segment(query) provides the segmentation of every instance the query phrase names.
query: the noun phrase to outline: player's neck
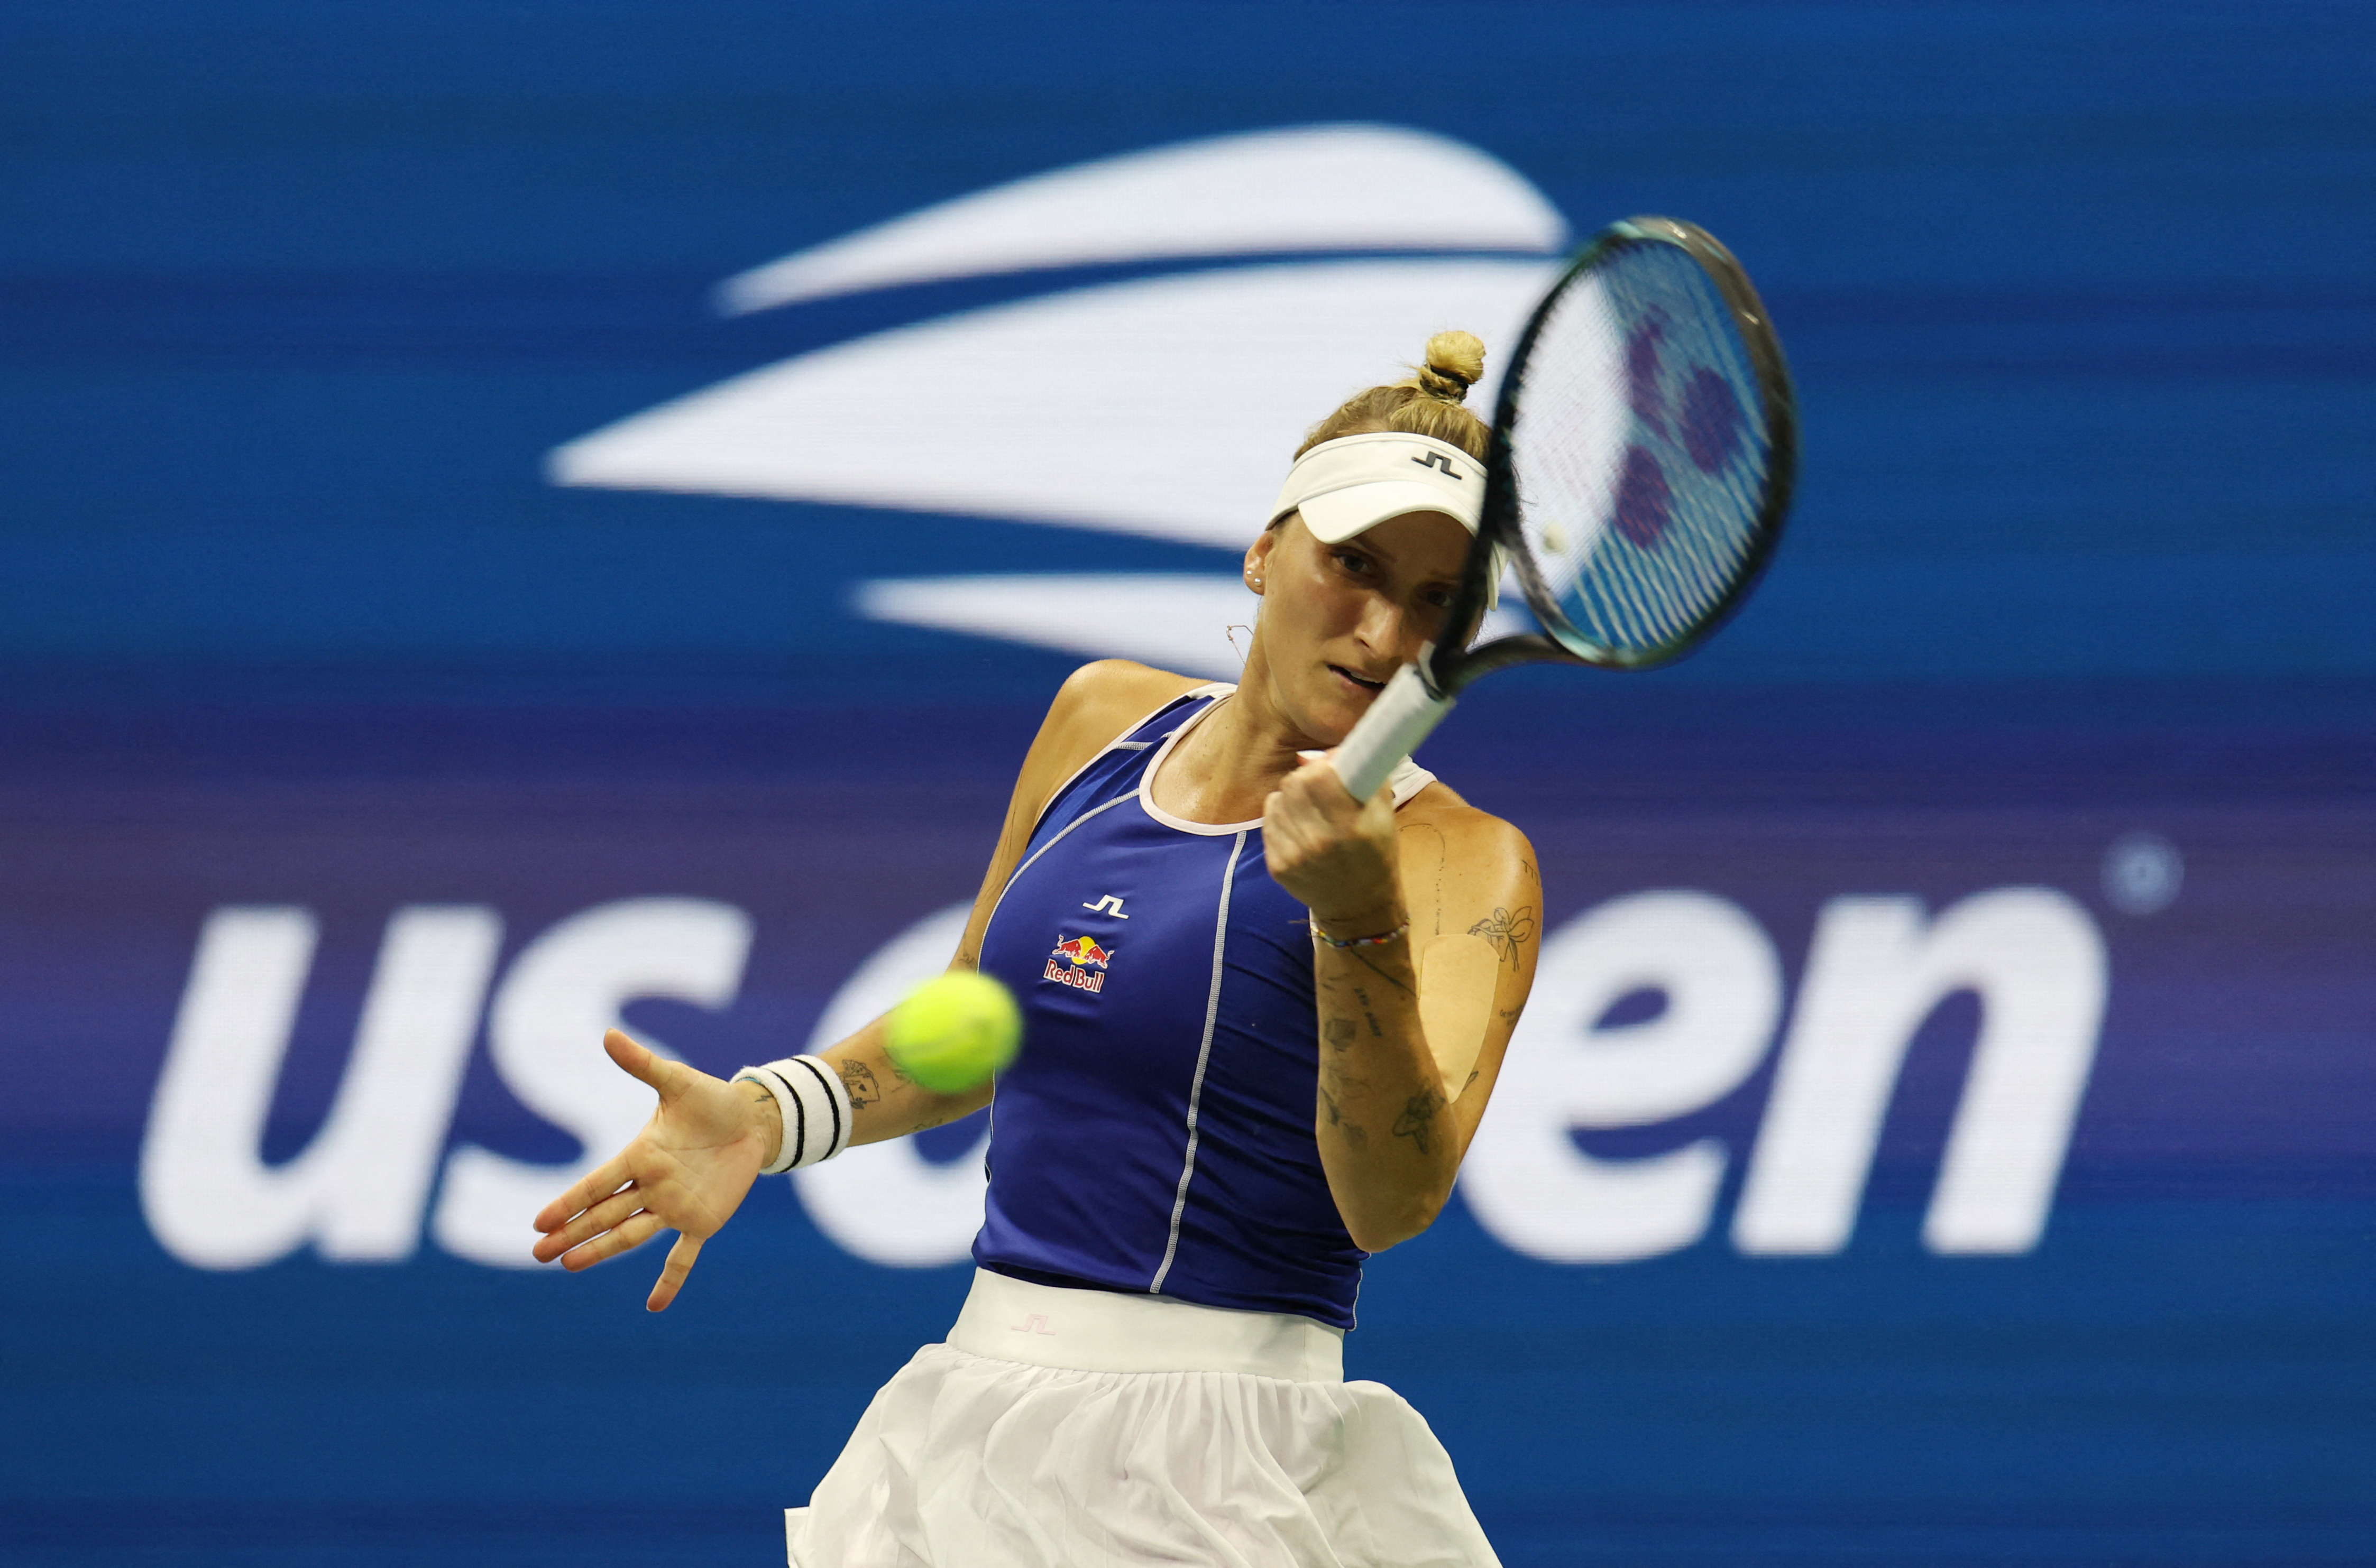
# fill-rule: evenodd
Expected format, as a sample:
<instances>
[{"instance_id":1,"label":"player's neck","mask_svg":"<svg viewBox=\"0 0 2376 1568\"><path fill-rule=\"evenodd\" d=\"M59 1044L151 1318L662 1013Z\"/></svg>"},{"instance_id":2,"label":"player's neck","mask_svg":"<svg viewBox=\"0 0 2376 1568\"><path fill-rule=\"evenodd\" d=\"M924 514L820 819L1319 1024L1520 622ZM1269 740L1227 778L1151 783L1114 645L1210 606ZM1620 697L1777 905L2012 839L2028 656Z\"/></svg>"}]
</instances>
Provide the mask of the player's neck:
<instances>
[{"instance_id":1,"label":"player's neck","mask_svg":"<svg viewBox=\"0 0 2376 1568\"><path fill-rule=\"evenodd\" d=\"M1247 822L1261 817L1265 799L1300 763L1298 752L1320 744L1298 731L1277 709L1258 656L1250 662L1236 693L1221 701L1179 742L1153 784L1156 803L1168 812L1190 821L1210 823Z\"/></svg>"}]
</instances>

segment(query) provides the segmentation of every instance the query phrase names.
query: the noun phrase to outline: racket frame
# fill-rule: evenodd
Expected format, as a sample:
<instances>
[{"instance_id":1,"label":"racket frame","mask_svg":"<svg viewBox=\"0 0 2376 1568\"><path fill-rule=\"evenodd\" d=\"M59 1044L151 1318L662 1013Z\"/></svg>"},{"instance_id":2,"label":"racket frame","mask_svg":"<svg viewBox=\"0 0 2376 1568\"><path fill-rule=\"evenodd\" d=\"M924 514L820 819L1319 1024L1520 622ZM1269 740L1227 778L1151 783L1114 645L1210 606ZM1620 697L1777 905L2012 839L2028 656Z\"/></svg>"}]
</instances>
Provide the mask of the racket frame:
<instances>
[{"instance_id":1,"label":"racket frame","mask_svg":"<svg viewBox=\"0 0 2376 1568\"><path fill-rule=\"evenodd\" d=\"M1691 222L1660 216L1636 216L1604 228L1564 268L1527 320L1500 390L1491 432L1482 515L1440 638L1392 679L1337 751L1336 765L1350 794L1365 800L1449 712L1461 690L1487 674L1522 663L1558 662L1623 670L1647 669L1673 662L1693 650L1733 615L1761 578L1777 545L1796 485L1799 422L1791 378L1764 305L1738 260L1713 235ZM1679 633L1646 649L1615 649L1594 642L1569 622L1541 574L1524 536L1510 437L1534 345L1551 312L1576 281L1624 249L1644 244L1672 245L1689 253L1716 286L1747 349L1765 417L1767 485L1745 560L1715 605ZM1551 631L1514 634L1470 649L1506 558L1538 620Z\"/></svg>"},{"instance_id":2,"label":"racket frame","mask_svg":"<svg viewBox=\"0 0 2376 1568\"><path fill-rule=\"evenodd\" d=\"M1646 669L1673 662L1693 650L1732 616L1760 580L1779 540L1797 478L1798 419L1792 382L1763 303L1737 258L1710 233L1688 221L1659 216L1636 216L1606 227L1567 266L1528 317L1496 400L1479 534L1444 626L1462 631L1435 646L1427 669L1430 686L1448 697L1484 674L1519 663L1551 660L1620 669ZM1748 351L1766 420L1767 485L1746 559L1720 598L1706 613L1671 638L1644 649L1615 649L1593 643L1567 621L1523 538L1510 433L1518 412L1528 363L1543 325L1571 286L1621 251L1643 244L1669 244L1689 253L1716 286ZM1515 635L1475 649L1465 648L1490 601L1497 554L1506 556L1538 621L1574 633L1575 643L1552 631Z\"/></svg>"}]
</instances>

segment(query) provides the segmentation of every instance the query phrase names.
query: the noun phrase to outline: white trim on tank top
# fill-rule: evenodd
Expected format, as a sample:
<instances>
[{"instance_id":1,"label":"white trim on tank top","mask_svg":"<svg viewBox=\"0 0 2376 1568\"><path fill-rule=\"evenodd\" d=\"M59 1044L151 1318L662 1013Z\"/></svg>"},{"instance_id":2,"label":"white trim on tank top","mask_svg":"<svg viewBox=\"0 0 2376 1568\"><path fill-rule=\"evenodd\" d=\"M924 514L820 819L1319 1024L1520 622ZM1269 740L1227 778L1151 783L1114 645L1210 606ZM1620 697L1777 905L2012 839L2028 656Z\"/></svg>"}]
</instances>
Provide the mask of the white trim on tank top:
<instances>
[{"instance_id":1,"label":"white trim on tank top","mask_svg":"<svg viewBox=\"0 0 2376 1568\"><path fill-rule=\"evenodd\" d=\"M1201 1102L1217 1021L1222 986L1235 869L1244 852L1248 831L1240 831L1224 865L1216 918L1207 1005L1185 1118L1186 1138L1182 1170L1177 1187L1162 1260L1148 1287L1149 1293L1159 1293L1174 1261L1198 1150Z\"/></svg>"},{"instance_id":2,"label":"white trim on tank top","mask_svg":"<svg viewBox=\"0 0 2376 1568\"><path fill-rule=\"evenodd\" d=\"M1179 831L1200 836L1226 836L1261 828L1261 819L1225 824L1194 822L1160 808L1152 796L1157 775L1180 740L1238 689L1231 683L1209 683L1182 694L1185 698L1211 696L1214 700L1165 737L1145 768L1136 795L1146 813L1155 821ZM1434 774L1406 757L1386 780L1395 808L1398 810L1436 778Z\"/></svg>"},{"instance_id":3,"label":"white trim on tank top","mask_svg":"<svg viewBox=\"0 0 2376 1568\"><path fill-rule=\"evenodd\" d=\"M1127 738L1169 708L1182 701L1214 688L1205 687L1168 699L1138 718L1083 762L1052 791L1035 814L1033 828L1034 832L1049 808L1069 790L1099 760L1113 751L1143 750L1155 743L1131 740ZM1233 686L1221 689L1234 690Z\"/></svg>"},{"instance_id":4,"label":"white trim on tank top","mask_svg":"<svg viewBox=\"0 0 2376 1568\"><path fill-rule=\"evenodd\" d=\"M1195 691L1170 698L1140 717L1076 768L1044 801L1033 818L1033 835L1049 810L1099 760L1115 751L1145 750L1152 743L1126 738L1167 709ZM984 942L1007 891L1026 869L1064 836L1092 818L1132 798L1135 791L1120 795L1078 817L1045 844L1024 858L1009 875L1000 890L983 927Z\"/></svg>"}]
</instances>

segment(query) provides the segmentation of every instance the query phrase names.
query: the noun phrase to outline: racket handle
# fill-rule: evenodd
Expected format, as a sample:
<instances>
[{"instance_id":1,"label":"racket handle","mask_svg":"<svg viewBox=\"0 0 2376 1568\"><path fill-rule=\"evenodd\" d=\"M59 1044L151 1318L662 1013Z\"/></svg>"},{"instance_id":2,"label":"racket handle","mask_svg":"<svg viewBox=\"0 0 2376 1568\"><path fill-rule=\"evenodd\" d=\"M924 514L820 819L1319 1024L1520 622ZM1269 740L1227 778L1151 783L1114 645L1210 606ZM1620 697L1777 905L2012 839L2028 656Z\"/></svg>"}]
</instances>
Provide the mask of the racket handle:
<instances>
[{"instance_id":1,"label":"racket handle","mask_svg":"<svg viewBox=\"0 0 2376 1568\"><path fill-rule=\"evenodd\" d=\"M1436 726L1455 703L1453 698L1434 694L1421 675L1420 664L1407 665L1391 679L1338 749L1333 763L1348 791L1359 801L1366 801Z\"/></svg>"}]
</instances>

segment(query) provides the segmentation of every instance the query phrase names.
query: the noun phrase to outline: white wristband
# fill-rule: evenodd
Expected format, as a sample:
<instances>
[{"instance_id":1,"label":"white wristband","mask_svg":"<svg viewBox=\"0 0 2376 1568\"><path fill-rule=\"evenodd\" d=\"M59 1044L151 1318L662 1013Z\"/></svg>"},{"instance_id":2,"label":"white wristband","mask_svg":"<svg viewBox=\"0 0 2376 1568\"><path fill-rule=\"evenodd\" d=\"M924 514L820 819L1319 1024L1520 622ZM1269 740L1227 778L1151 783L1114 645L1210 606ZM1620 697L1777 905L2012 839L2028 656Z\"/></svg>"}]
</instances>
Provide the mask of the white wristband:
<instances>
[{"instance_id":1,"label":"white wristband","mask_svg":"<svg viewBox=\"0 0 2376 1568\"><path fill-rule=\"evenodd\" d=\"M758 1082L777 1101L782 1124L778 1156L761 1174L778 1174L833 1158L847 1148L852 1129L852 1108L846 1087L830 1065L818 1056L805 1055L738 1070L733 1079Z\"/></svg>"}]
</instances>

